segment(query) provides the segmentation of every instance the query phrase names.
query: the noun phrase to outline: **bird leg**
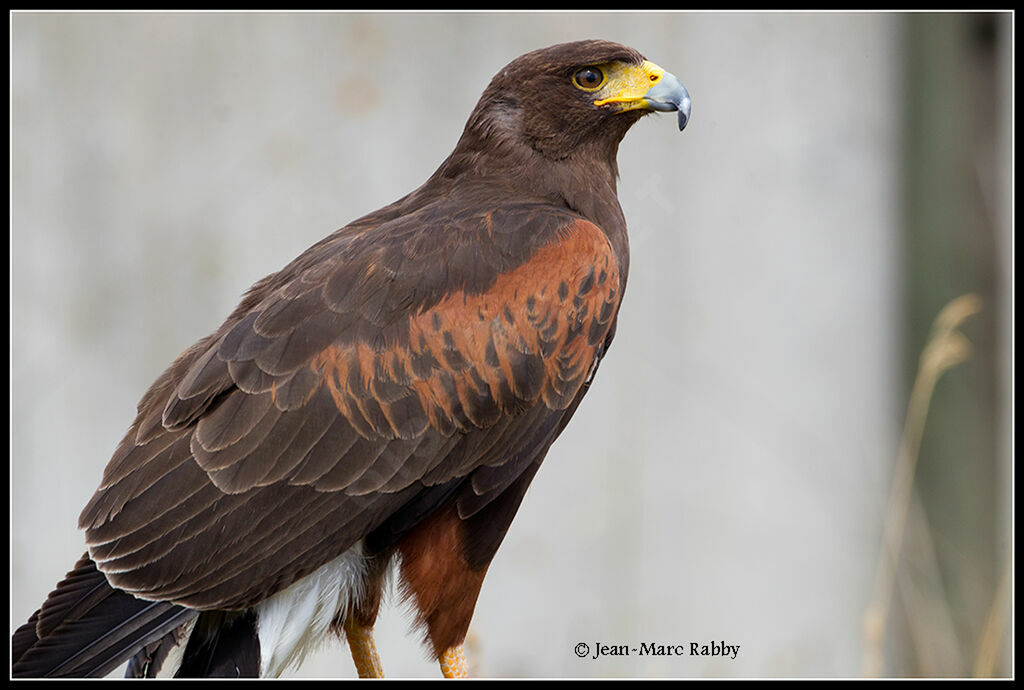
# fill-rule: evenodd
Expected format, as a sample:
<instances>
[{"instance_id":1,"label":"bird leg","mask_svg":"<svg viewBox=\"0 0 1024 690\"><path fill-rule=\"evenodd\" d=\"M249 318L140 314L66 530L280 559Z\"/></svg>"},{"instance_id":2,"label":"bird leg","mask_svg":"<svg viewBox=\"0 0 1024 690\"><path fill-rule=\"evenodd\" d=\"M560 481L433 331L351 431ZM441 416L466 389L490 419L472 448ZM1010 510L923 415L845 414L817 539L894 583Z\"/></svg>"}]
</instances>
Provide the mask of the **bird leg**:
<instances>
[{"instance_id":1,"label":"bird leg","mask_svg":"<svg viewBox=\"0 0 1024 690\"><path fill-rule=\"evenodd\" d=\"M346 636L359 678L383 678L384 674L382 664L375 645L372 627L362 626L349 617L344 626Z\"/></svg>"},{"instance_id":2,"label":"bird leg","mask_svg":"<svg viewBox=\"0 0 1024 690\"><path fill-rule=\"evenodd\" d=\"M445 678L455 679L460 678L469 678L468 666L462 644L449 648L443 653L439 659L440 666L442 673Z\"/></svg>"},{"instance_id":3,"label":"bird leg","mask_svg":"<svg viewBox=\"0 0 1024 690\"><path fill-rule=\"evenodd\" d=\"M383 585L391 556L390 552L369 556L365 562L366 570L362 584L362 593L356 599L352 608L344 612L344 617L334 620L334 630L343 629L345 634L359 678L384 678L384 673L382 663L376 647L373 635L373 628L378 615L383 595Z\"/></svg>"},{"instance_id":4,"label":"bird leg","mask_svg":"<svg viewBox=\"0 0 1024 690\"><path fill-rule=\"evenodd\" d=\"M487 562L478 568L473 568L466 558L464 523L458 514L455 502L449 501L405 535L397 546L401 558L399 571L405 596L412 599L417 615L417 623L426 628L427 638L446 678L467 678L469 674L463 647L474 608L487 568Z\"/></svg>"}]
</instances>

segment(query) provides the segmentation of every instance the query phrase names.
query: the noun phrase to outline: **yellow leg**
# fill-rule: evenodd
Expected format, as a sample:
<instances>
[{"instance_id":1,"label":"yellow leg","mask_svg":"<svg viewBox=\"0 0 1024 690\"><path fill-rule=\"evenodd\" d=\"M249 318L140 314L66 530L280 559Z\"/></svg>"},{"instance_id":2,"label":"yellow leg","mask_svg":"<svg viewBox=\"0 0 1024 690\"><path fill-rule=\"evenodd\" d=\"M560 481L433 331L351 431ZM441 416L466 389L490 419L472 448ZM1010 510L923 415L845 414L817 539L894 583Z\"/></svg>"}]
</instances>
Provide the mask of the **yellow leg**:
<instances>
[{"instance_id":1,"label":"yellow leg","mask_svg":"<svg viewBox=\"0 0 1024 690\"><path fill-rule=\"evenodd\" d=\"M462 645L456 647L450 648L440 657L439 661L442 673L445 678L469 678L468 666Z\"/></svg>"},{"instance_id":2,"label":"yellow leg","mask_svg":"<svg viewBox=\"0 0 1024 690\"><path fill-rule=\"evenodd\" d=\"M383 678L384 674L381 661L375 645L372 628L368 627L362 627L350 620L345 623L346 636L359 678Z\"/></svg>"}]
</instances>

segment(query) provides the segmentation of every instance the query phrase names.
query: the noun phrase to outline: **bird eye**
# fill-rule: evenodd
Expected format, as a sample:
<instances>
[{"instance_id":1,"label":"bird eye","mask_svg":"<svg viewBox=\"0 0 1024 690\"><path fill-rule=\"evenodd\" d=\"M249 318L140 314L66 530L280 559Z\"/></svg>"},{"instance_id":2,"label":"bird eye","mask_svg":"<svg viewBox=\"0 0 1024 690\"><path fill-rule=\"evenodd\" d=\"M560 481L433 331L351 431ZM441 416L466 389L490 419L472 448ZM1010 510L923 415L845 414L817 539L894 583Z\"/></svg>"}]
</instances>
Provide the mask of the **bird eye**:
<instances>
[{"instance_id":1,"label":"bird eye","mask_svg":"<svg viewBox=\"0 0 1024 690\"><path fill-rule=\"evenodd\" d=\"M605 80L605 76L600 69L593 67L588 67L580 70L574 75L574 81L576 85L585 90L592 90L601 86Z\"/></svg>"}]
</instances>

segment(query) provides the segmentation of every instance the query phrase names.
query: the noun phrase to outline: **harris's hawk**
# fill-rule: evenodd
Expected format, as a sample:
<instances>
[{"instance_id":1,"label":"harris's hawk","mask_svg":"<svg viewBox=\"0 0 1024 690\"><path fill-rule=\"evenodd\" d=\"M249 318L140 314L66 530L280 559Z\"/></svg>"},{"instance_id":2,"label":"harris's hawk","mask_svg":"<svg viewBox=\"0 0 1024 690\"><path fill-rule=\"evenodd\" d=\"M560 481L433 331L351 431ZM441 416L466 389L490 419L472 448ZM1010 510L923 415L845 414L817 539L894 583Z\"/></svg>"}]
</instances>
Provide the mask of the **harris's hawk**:
<instances>
[{"instance_id":1,"label":"harris's hawk","mask_svg":"<svg viewBox=\"0 0 1024 690\"><path fill-rule=\"evenodd\" d=\"M626 226L616 194L617 148L628 129L649 111L677 111L681 130L689 116L690 96L677 79L630 48L596 39L559 45L525 54L502 69L482 94L455 149L423 186L392 204L342 227L254 286L220 328L184 352L142 397L135 421L104 472L101 484L79 518L89 550L12 640L14 676L93 676L108 673L129 658L128 675L153 676L163 664L182 677L278 675L330 631L346 635L360 676L382 675L372 636L387 571L393 563L445 676L466 675L462 645L485 573L548 449L574 413L612 339L629 266Z\"/></svg>"}]
</instances>

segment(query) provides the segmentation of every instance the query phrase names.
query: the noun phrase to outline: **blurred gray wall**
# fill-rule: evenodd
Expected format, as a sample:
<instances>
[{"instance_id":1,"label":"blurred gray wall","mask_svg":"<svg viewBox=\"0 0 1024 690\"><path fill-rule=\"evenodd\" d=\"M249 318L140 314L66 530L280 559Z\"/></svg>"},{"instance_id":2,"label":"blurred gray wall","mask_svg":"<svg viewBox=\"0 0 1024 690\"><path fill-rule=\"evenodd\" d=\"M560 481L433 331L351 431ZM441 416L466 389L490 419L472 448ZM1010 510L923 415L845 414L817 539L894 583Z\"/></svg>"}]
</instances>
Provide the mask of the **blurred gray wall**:
<instances>
[{"instance_id":1,"label":"blurred gray wall","mask_svg":"<svg viewBox=\"0 0 1024 690\"><path fill-rule=\"evenodd\" d=\"M540 13L76 14L13 14L11 56L12 170L12 629L24 622L85 548L75 523L146 388L178 353L217 327L246 288L337 227L418 187L452 149L477 98L495 72L522 52L559 42L599 36L631 45L682 79L694 97L691 125L680 135L672 117L646 117L620 148L620 199L631 228L632 270L615 343L588 398L549 455L489 573L471 627L468 651L475 673L492 676L848 676L860 673L862 614L870 596L884 505L904 411L899 333L900 21L895 14ZM395 605L379 621L378 643L389 676L435 676L438 670L408 628L409 613ZM741 645L737 658L576 657L577 642L685 644L715 641ZM296 673L303 676L353 676L346 648L334 643Z\"/></svg>"}]
</instances>

